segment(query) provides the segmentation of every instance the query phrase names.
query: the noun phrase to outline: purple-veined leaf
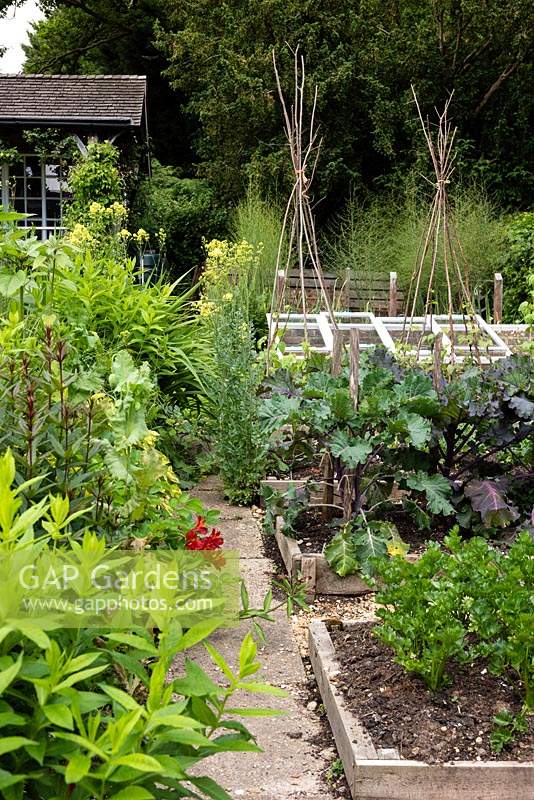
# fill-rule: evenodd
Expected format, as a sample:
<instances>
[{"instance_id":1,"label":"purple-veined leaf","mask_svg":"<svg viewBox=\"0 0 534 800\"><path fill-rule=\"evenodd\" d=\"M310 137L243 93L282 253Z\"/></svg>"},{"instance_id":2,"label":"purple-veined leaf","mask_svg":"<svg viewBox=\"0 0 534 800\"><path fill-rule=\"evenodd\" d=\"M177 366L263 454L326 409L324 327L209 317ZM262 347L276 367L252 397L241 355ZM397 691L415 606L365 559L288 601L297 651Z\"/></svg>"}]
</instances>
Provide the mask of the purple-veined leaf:
<instances>
[{"instance_id":1,"label":"purple-veined leaf","mask_svg":"<svg viewBox=\"0 0 534 800\"><path fill-rule=\"evenodd\" d=\"M495 481L485 480L472 480L465 486L465 494L470 500L473 510L480 514L483 522L486 527L494 526L505 527L517 519L519 515L517 509L508 503L503 490L502 485Z\"/></svg>"}]
</instances>

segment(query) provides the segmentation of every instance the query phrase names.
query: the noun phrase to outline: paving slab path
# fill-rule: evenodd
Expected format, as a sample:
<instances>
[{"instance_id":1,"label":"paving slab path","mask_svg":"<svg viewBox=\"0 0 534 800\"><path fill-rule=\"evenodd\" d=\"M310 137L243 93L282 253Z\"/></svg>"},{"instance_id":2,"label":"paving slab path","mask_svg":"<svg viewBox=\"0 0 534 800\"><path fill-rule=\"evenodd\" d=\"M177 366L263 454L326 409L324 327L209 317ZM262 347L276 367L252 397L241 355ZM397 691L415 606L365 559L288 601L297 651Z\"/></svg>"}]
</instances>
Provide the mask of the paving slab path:
<instances>
[{"instance_id":1,"label":"paving slab path","mask_svg":"<svg viewBox=\"0 0 534 800\"><path fill-rule=\"evenodd\" d=\"M304 667L286 613L282 610L275 613L275 623L264 623L268 642L258 650L262 669L259 678L288 691L288 698L240 693L236 698L242 706L280 708L287 712L284 716L269 718L246 718L245 722L263 749L262 753L236 753L220 754L202 762L202 772L216 779L232 797L255 800L337 800L323 776L331 760L326 760L317 741L321 734L321 724L316 714L305 707L308 696ZM271 582L273 563L263 555L259 527L250 509L227 505L217 480L209 479L197 487L193 494L201 499L207 507L218 509L221 514L219 527L225 539L225 547L239 551L241 560L241 573L247 584L252 606L259 606ZM210 639L231 664L236 664L241 639L250 629L250 622L244 621L238 628L217 631ZM202 647L198 646L191 654L209 674L221 677ZM181 663L178 659L171 670L174 675L181 673Z\"/></svg>"}]
</instances>

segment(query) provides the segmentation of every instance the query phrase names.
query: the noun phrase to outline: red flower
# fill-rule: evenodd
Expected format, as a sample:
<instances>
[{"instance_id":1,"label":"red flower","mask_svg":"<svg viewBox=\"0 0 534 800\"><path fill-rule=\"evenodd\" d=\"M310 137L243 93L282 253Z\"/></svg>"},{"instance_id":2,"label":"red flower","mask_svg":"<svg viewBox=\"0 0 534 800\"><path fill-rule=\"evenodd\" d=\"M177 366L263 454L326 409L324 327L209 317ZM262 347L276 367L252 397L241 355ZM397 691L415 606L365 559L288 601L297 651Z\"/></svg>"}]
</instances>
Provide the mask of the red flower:
<instances>
[{"instance_id":1,"label":"red flower","mask_svg":"<svg viewBox=\"0 0 534 800\"><path fill-rule=\"evenodd\" d=\"M202 517L197 517L195 526L186 533L186 549L191 550L217 550L223 546L224 540L219 530L213 527L211 534L208 531L205 521Z\"/></svg>"},{"instance_id":2,"label":"red flower","mask_svg":"<svg viewBox=\"0 0 534 800\"><path fill-rule=\"evenodd\" d=\"M193 527L190 532L195 532L204 535L208 534L208 529L205 522L205 519L200 516L197 516L195 525Z\"/></svg>"}]
</instances>

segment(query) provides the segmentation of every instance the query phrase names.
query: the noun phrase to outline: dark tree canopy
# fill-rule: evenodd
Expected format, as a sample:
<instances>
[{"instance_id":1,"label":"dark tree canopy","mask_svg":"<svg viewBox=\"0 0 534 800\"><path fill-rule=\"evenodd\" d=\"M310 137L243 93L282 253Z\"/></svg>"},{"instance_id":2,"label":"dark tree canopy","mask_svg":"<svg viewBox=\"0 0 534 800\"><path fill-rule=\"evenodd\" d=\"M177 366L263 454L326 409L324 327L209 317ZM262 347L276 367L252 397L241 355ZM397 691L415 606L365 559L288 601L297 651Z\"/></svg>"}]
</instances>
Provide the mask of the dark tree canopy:
<instances>
[{"instance_id":1,"label":"dark tree canopy","mask_svg":"<svg viewBox=\"0 0 534 800\"><path fill-rule=\"evenodd\" d=\"M167 66L167 58L155 45L154 29L166 15L166 3L162 0L91 0L85 3L81 0L43 0L40 4L47 15L46 19L37 23L29 37L30 44L24 48L26 53L25 71L31 73L146 74L148 81L148 106L149 130L159 159L166 163L182 166L190 164L193 156L190 147L192 132L182 112L185 99L181 92L170 87L168 81L162 74Z\"/></svg>"},{"instance_id":2,"label":"dark tree canopy","mask_svg":"<svg viewBox=\"0 0 534 800\"><path fill-rule=\"evenodd\" d=\"M291 86L291 58L285 43L300 50L306 56L310 94L315 83L319 88L318 112L324 140L319 176L321 192L332 199L347 193L350 184L357 190L388 179L412 166L422 145L409 85L414 82L426 111L440 105L452 90L455 94L452 112L459 129L459 165L465 173L477 172L509 203L527 202L531 186L532 142L527 133L532 106L532 69L529 31L534 28L534 8L529 0L406 0L401 3L390 0L366 0L343 2L336 0L266 0L260 3L237 0L221 3L204 0L172 0L171 33L163 37L170 57L169 77L189 98L188 109L201 123L196 146L204 173L232 197L241 191L249 176L257 175L276 186L281 170L282 127L273 79L271 51L275 46L287 87Z\"/></svg>"},{"instance_id":3,"label":"dark tree canopy","mask_svg":"<svg viewBox=\"0 0 534 800\"><path fill-rule=\"evenodd\" d=\"M309 92L319 85L318 115L323 141L316 196L326 198L321 206L331 212L352 190L360 194L381 187L399 185L409 170L427 164L409 85L415 83L424 111L431 114L454 89L452 114L458 129L458 171L463 178L480 177L504 205L526 206L531 198L533 143L529 135L533 78L530 33L534 28L534 7L530 0L326 0L321 3L309 0L124 0L44 0L48 18L37 25L27 51L26 71L147 73L149 80L150 126L159 160L186 168L187 174L206 178L224 201L236 201L252 178L265 191L275 191L285 185L287 161L272 66L272 48L276 50L284 82L289 90L292 78L292 49L298 45L306 59Z\"/></svg>"}]
</instances>

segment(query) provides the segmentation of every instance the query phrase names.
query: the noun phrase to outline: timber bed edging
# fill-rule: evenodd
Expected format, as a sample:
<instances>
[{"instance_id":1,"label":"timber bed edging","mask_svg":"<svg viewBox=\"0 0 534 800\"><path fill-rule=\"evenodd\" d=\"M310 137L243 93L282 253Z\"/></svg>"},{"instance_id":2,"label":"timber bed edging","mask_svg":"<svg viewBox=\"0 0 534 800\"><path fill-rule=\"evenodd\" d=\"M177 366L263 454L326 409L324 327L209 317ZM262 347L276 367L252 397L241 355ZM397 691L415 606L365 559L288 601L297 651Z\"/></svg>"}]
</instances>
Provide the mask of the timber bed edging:
<instances>
[{"instance_id":1,"label":"timber bed edging","mask_svg":"<svg viewBox=\"0 0 534 800\"><path fill-rule=\"evenodd\" d=\"M375 591L358 574L341 577L334 573L323 553L303 553L297 541L282 534L283 517L277 516L275 526L275 538L287 571L290 578L296 578L300 572L307 581L307 589L310 594L319 594L344 596L362 595L371 593Z\"/></svg>"},{"instance_id":2,"label":"timber bed edging","mask_svg":"<svg viewBox=\"0 0 534 800\"><path fill-rule=\"evenodd\" d=\"M430 764L420 761L401 759L395 749L377 749L355 714L347 708L340 690L334 685L341 670L328 629L322 620L312 620L308 631L310 659L352 796L356 800L534 800L534 762L475 762L471 761Z\"/></svg>"}]
</instances>

